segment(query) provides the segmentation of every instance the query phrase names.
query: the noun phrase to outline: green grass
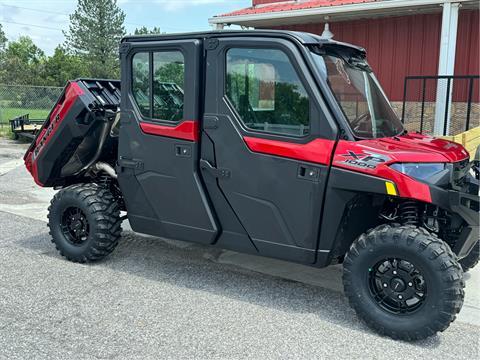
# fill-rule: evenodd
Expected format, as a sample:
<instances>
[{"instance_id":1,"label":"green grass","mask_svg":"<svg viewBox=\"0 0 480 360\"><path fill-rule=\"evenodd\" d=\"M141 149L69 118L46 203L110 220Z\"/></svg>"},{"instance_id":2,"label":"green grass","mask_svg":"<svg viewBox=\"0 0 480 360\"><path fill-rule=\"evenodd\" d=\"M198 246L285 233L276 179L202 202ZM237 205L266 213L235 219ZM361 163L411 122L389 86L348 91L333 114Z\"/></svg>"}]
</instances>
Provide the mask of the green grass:
<instances>
[{"instance_id":1,"label":"green grass","mask_svg":"<svg viewBox=\"0 0 480 360\"><path fill-rule=\"evenodd\" d=\"M0 107L0 122L6 124L9 120L22 115L29 114L30 119L45 119L48 115L51 109L32 109L12 107L4 108Z\"/></svg>"},{"instance_id":2,"label":"green grass","mask_svg":"<svg viewBox=\"0 0 480 360\"><path fill-rule=\"evenodd\" d=\"M14 107L8 107L6 108L0 107L0 137L7 137L11 139L12 135L10 127L9 120L22 115L29 114L29 119L46 119L51 109L30 109Z\"/></svg>"},{"instance_id":3,"label":"green grass","mask_svg":"<svg viewBox=\"0 0 480 360\"><path fill-rule=\"evenodd\" d=\"M8 138L13 138L13 136L10 127L6 126L1 127L0 125L0 139L1 137Z\"/></svg>"}]
</instances>

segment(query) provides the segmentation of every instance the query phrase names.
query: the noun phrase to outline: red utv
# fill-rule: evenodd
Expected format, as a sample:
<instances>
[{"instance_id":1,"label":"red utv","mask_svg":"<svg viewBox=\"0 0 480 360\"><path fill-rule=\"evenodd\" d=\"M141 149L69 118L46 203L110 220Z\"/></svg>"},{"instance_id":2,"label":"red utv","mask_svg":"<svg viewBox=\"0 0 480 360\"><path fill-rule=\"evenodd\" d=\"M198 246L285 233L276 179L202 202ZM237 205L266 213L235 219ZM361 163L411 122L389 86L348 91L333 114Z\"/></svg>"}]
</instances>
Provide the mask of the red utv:
<instances>
[{"instance_id":1,"label":"red utv","mask_svg":"<svg viewBox=\"0 0 480 360\"><path fill-rule=\"evenodd\" d=\"M461 308L464 296L463 272L478 262L479 216L478 179L474 179L468 152L459 144L405 131L370 68L363 49L305 33L281 31L236 31L125 37L120 45L122 81L85 79L71 80L24 159L37 184L58 189L48 212L51 238L62 255L74 262L98 261L113 251L121 236L121 221L127 217L133 231L297 262L317 267L343 263L345 293L358 315L381 334L405 340L423 339L447 328Z\"/></svg>"}]
</instances>

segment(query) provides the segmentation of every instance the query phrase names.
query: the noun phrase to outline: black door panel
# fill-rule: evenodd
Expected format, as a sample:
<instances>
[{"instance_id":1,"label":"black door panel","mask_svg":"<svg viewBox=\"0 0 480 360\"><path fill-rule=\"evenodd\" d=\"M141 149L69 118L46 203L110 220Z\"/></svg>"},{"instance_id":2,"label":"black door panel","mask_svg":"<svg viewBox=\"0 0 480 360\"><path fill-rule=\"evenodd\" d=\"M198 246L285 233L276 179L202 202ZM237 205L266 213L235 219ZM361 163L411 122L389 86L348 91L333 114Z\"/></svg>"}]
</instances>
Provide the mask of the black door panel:
<instances>
[{"instance_id":1,"label":"black door panel","mask_svg":"<svg viewBox=\"0 0 480 360\"><path fill-rule=\"evenodd\" d=\"M217 240L216 245L219 247L249 253L259 253L257 249L241 223L237 215L226 198L222 190L218 185L218 178L215 174L201 166L201 173L210 199L215 209L215 214L221 227L221 233ZM216 156L214 143L206 133L202 134L201 148L202 160L208 163L208 166L216 168ZM218 126L218 118L214 117L217 126L211 128L216 129ZM209 121L204 120L203 125L208 127ZM207 115L204 119L209 118Z\"/></svg>"},{"instance_id":2,"label":"black door panel","mask_svg":"<svg viewBox=\"0 0 480 360\"><path fill-rule=\"evenodd\" d=\"M227 201L233 209L241 223L258 249L260 241L264 246L273 245L279 245L313 250L317 241L319 218L322 201L323 182L309 181L298 177L299 161L254 153L248 149L230 117L218 115L219 120L218 129L206 129L205 131L215 144L216 166L220 168L228 169L231 175L225 178L221 177L217 179L218 185L225 198L221 201ZM318 165L321 180L324 176L324 169ZM202 171L204 178L210 176ZM314 251L311 254L313 262Z\"/></svg>"},{"instance_id":3,"label":"black door panel","mask_svg":"<svg viewBox=\"0 0 480 360\"><path fill-rule=\"evenodd\" d=\"M200 127L191 125L199 122L199 113L200 65L202 61L202 48L200 40L158 42L154 47L151 43L146 49L141 43L132 45L129 53L122 55L122 82L128 85L122 88L122 107L125 111L121 118L119 150L119 182L125 198L130 223L133 230L154 235L209 244L215 241L219 230L198 172L199 147L198 134L193 133L186 135L175 131L186 125L194 131ZM183 54L184 64L173 63L177 70L182 69L185 83L185 90L173 82L156 82L155 89L159 91L156 97L152 79L163 71L161 67L152 74L154 54L163 54L167 52L174 52ZM142 58L149 59L149 64L137 64L137 71L149 71L149 76L135 77L135 89L141 89L141 93L132 94L132 59L137 52L149 53ZM174 118L173 114L183 114L179 121L172 122L155 119L155 114L163 114L170 119ZM145 123L154 135L145 133L140 126ZM151 118L145 118L145 114L150 114ZM142 83L143 78L148 84Z\"/></svg>"},{"instance_id":4,"label":"black door panel","mask_svg":"<svg viewBox=\"0 0 480 360\"><path fill-rule=\"evenodd\" d=\"M255 137L302 144L324 136L321 132L325 125L320 123L326 116L319 110L324 108L317 103L318 92L314 95L311 80L294 47L282 40L250 39L246 43L241 39L219 39L219 46L207 52L207 64L205 94L205 113L202 128L202 147L201 158L209 163L200 169L223 230L217 241L220 247L226 241L241 250L249 241L254 247L248 246L250 252L255 251L259 254L307 263L315 262L324 192L328 171L328 165L318 165L272 155L251 152L242 137ZM310 98L310 124L301 126L309 135L299 138L293 126L262 125L255 113L247 118L248 124L244 124L233 104L226 97L226 55L229 48L243 46L253 48L281 49L290 59ZM250 111L274 109L278 105L265 98L268 86L261 90L257 85L256 98L251 101L241 97L237 105ZM229 229L234 223L238 238L232 242ZM230 208L230 215L219 218L223 208ZM284 91L285 87L274 88L275 93ZM265 116L262 112L262 118L275 120L275 116ZM238 85L234 91L242 91L244 85ZM271 67L263 66L264 70L271 73ZM336 129L329 128L329 134L335 133ZM294 129L290 138L289 129ZM267 129L273 129L274 133L269 133ZM284 135L276 135L280 130ZM250 73L256 72L248 67ZM313 172L316 176L309 176ZM256 131L258 127L262 132Z\"/></svg>"}]
</instances>

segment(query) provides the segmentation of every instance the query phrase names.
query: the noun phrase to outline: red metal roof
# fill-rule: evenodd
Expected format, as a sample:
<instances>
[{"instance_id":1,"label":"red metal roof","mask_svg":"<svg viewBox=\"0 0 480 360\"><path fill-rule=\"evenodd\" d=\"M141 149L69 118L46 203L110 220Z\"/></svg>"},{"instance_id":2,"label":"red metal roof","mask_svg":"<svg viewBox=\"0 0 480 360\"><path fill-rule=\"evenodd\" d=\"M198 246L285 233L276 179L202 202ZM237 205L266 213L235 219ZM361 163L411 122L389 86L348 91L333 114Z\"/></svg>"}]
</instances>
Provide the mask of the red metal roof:
<instances>
[{"instance_id":1,"label":"red metal roof","mask_svg":"<svg viewBox=\"0 0 480 360\"><path fill-rule=\"evenodd\" d=\"M230 16L251 15L263 13L274 12L289 11L323 7L347 5L362 3L366 3L380 1L384 0L307 0L305 1L285 1L276 3L272 3L254 6L219 15L219 17Z\"/></svg>"}]
</instances>

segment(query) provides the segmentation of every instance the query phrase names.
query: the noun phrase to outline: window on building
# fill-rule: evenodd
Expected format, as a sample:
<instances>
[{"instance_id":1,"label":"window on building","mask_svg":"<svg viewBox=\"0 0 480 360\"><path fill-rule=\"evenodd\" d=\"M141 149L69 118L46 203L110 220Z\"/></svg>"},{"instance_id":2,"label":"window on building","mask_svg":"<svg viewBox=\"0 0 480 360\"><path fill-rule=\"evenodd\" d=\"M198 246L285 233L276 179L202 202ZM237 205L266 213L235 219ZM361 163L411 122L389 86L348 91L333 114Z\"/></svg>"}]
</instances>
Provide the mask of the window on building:
<instances>
[{"instance_id":1,"label":"window on building","mask_svg":"<svg viewBox=\"0 0 480 360\"><path fill-rule=\"evenodd\" d=\"M134 55L132 63L132 89L135 100L140 111L143 116L155 120L159 120L177 122L183 118L184 98L184 87L185 67L183 54L179 51L169 51L167 52L143 53L138 53ZM152 76L150 76L150 70L154 70ZM154 62L150 66L150 61Z\"/></svg>"},{"instance_id":2,"label":"window on building","mask_svg":"<svg viewBox=\"0 0 480 360\"><path fill-rule=\"evenodd\" d=\"M283 51L274 49L258 49L234 48L227 51L227 68L226 91L227 96L237 111L244 125L251 130L295 136L304 136L309 134L309 97L288 57Z\"/></svg>"}]
</instances>

